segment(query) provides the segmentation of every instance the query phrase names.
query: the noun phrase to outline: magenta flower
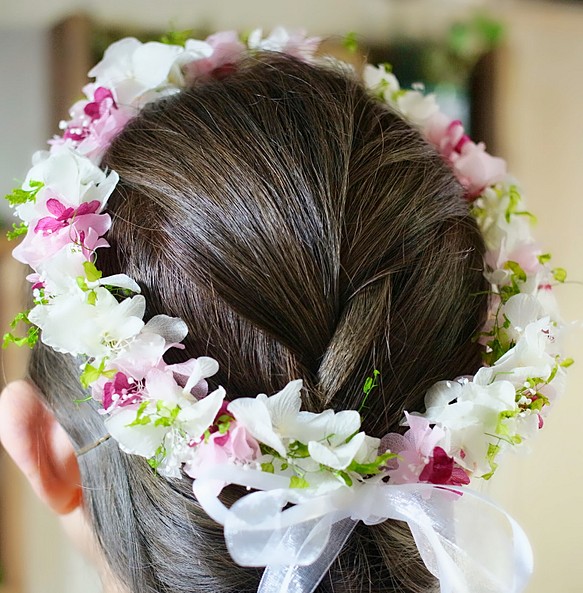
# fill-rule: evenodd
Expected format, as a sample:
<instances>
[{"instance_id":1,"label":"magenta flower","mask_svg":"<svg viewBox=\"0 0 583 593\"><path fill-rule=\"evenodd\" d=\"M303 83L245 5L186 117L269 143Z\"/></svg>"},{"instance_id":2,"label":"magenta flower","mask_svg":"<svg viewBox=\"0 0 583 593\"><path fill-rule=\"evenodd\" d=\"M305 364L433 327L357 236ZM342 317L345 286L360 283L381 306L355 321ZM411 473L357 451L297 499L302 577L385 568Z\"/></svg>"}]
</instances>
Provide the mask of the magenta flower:
<instances>
[{"instance_id":1,"label":"magenta flower","mask_svg":"<svg viewBox=\"0 0 583 593\"><path fill-rule=\"evenodd\" d=\"M112 381L106 382L103 388L103 399L102 403L103 407L106 412L111 412L114 408L126 406L141 402L142 396L141 389L138 382L131 378L128 378L124 373L118 372Z\"/></svg>"},{"instance_id":2,"label":"magenta flower","mask_svg":"<svg viewBox=\"0 0 583 593\"><path fill-rule=\"evenodd\" d=\"M419 481L436 484L451 485L469 485L470 479L466 472L454 462L453 458L447 455L444 449L438 446L434 448L433 453L428 462L419 476Z\"/></svg>"},{"instance_id":3,"label":"magenta flower","mask_svg":"<svg viewBox=\"0 0 583 593\"><path fill-rule=\"evenodd\" d=\"M110 89L101 86L93 89L93 85L89 85L84 89L88 96L93 95L91 100L83 100L76 103L70 111L72 119L64 124L65 128L62 138L55 138L50 143L54 145L59 145L65 143L72 143L75 149L81 154L98 161L113 139L131 118L132 112L126 108L122 108L116 103L113 93Z\"/></svg>"}]
</instances>

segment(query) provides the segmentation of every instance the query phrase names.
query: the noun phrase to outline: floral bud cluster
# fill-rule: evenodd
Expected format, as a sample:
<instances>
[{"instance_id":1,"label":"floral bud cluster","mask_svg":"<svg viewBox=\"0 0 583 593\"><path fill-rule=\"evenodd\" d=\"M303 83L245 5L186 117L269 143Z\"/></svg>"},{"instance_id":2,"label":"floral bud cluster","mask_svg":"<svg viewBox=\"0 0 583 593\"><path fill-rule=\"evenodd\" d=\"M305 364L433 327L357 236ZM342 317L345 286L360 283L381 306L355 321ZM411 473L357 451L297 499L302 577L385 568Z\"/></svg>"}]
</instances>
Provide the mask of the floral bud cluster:
<instances>
[{"instance_id":1,"label":"floral bud cluster","mask_svg":"<svg viewBox=\"0 0 583 593\"><path fill-rule=\"evenodd\" d=\"M38 338L54 349L82 359L81 383L102 406L106 427L124 451L146 457L163 476L178 477L182 471L195 478L211 464L231 464L289 478L289 487L328 492L368 480L389 479L391 483L467 484L471 476L490 477L500 451L520 444L536 431L560 388L568 361L562 358L557 344L561 326L552 292L554 284L564 280L564 270L550 268L549 259L530 235L531 216L524 208L518 186L507 176L504 162L489 155L465 135L460 123L441 115L433 97L418 90L403 90L387 67L367 67L364 78L371 91L421 129L451 167L464 187L487 246L487 277L492 287L490 320L479 337L485 348L485 364L474 376L435 384L426 395L426 412L404 414L408 432L374 439L360 430L361 420L358 411L301 412L301 381L292 381L275 395L228 400L222 386L209 393L206 380L218 371L217 362L204 356L178 364L167 364L163 357L170 348L180 348L188 330L182 320L161 315L144 322L146 303L136 282L124 274L104 277L98 268L97 250L108 247L106 235L111 223L105 207L119 179L115 171L104 172L98 164L112 140L145 104L179 91L197 80L232 68L244 53L262 50L282 52L307 61L313 60L318 40L277 28L268 38L255 30L244 40L233 32L216 33L205 40L187 39L184 44L142 43L130 37L113 44L89 74L96 80L84 88L85 98L72 106L70 120L62 123L63 135L50 141L50 151L37 153L25 182L8 197L22 223L10 235L24 235L13 256L30 266L34 307L14 320L32 324L24 338L8 334L7 341L33 345ZM375 386L376 372L365 384L365 397Z\"/></svg>"}]
</instances>

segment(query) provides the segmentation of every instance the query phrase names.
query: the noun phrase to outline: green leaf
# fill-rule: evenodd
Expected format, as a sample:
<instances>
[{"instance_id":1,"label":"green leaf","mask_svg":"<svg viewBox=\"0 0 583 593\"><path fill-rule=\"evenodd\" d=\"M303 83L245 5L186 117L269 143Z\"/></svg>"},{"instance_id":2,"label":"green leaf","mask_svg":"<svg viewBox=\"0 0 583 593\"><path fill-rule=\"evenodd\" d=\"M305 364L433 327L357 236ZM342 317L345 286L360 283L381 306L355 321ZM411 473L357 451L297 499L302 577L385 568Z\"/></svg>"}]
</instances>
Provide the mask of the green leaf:
<instances>
[{"instance_id":1,"label":"green leaf","mask_svg":"<svg viewBox=\"0 0 583 593\"><path fill-rule=\"evenodd\" d=\"M97 300L97 293L93 290L92 290L87 293L87 303L90 305L95 305Z\"/></svg>"},{"instance_id":2,"label":"green leaf","mask_svg":"<svg viewBox=\"0 0 583 593\"><path fill-rule=\"evenodd\" d=\"M383 454L378 456L372 463L359 463L353 460L348 467L347 470L357 473L364 476L369 475L375 475L380 473L384 470L381 469L385 464L387 460L397 457L397 454L388 451Z\"/></svg>"},{"instance_id":3,"label":"green leaf","mask_svg":"<svg viewBox=\"0 0 583 593\"><path fill-rule=\"evenodd\" d=\"M304 444L299 441L293 441L289 446L288 452L290 457L295 458L307 458L311 456L308 450L308 446Z\"/></svg>"},{"instance_id":4,"label":"green leaf","mask_svg":"<svg viewBox=\"0 0 583 593\"><path fill-rule=\"evenodd\" d=\"M8 231L6 234L8 240L11 241L17 238L22 235L26 234L28 228L27 224L23 222L19 224L13 223L13 229Z\"/></svg>"},{"instance_id":5,"label":"green leaf","mask_svg":"<svg viewBox=\"0 0 583 593\"><path fill-rule=\"evenodd\" d=\"M290 477L290 483L289 487L292 488L309 488L309 483L303 478L295 475Z\"/></svg>"},{"instance_id":6,"label":"green leaf","mask_svg":"<svg viewBox=\"0 0 583 593\"><path fill-rule=\"evenodd\" d=\"M573 365L575 361L574 360L573 358L566 358L560 362L560 366L564 368L567 368Z\"/></svg>"},{"instance_id":7,"label":"green leaf","mask_svg":"<svg viewBox=\"0 0 583 593\"><path fill-rule=\"evenodd\" d=\"M349 474L345 471L338 470L338 471L333 472L335 476L336 476L342 480L348 487L352 487L353 483L353 481Z\"/></svg>"},{"instance_id":8,"label":"green leaf","mask_svg":"<svg viewBox=\"0 0 583 593\"><path fill-rule=\"evenodd\" d=\"M507 261L504 265L504 269L511 271L513 275L518 280L522 282L526 282L527 278L526 272L522 268L517 262L511 261Z\"/></svg>"},{"instance_id":9,"label":"green leaf","mask_svg":"<svg viewBox=\"0 0 583 593\"><path fill-rule=\"evenodd\" d=\"M274 467L273 463L269 462L265 462L267 463L261 463L261 469L263 472L270 473L274 474Z\"/></svg>"},{"instance_id":10,"label":"green leaf","mask_svg":"<svg viewBox=\"0 0 583 593\"><path fill-rule=\"evenodd\" d=\"M150 424L152 421L150 415L145 415L145 412L148 406L148 402L143 402L138 409L135 420L129 424L128 423L128 427L138 426Z\"/></svg>"},{"instance_id":11,"label":"green leaf","mask_svg":"<svg viewBox=\"0 0 583 593\"><path fill-rule=\"evenodd\" d=\"M80 377L80 381L82 386L86 389L103 375L105 370L105 359L100 362L99 368L86 362L83 372Z\"/></svg>"},{"instance_id":12,"label":"green leaf","mask_svg":"<svg viewBox=\"0 0 583 593\"><path fill-rule=\"evenodd\" d=\"M346 34L346 35L343 41L343 46L351 53L355 53L358 49L358 41L356 32L350 32Z\"/></svg>"},{"instance_id":13,"label":"green leaf","mask_svg":"<svg viewBox=\"0 0 583 593\"><path fill-rule=\"evenodd\" d=\"M564 268L560 267L559 267L552 270L553 277L560 283L564 283L566 280L567 276L567 272Z\"/></svg>"},{"instance_id":14,"label":"green leaf","mask_svg":"<svg viewBox=\"0 0 583 593\"><path fill-rule=\"evenodd\" d=\"M262 443L259 443L260 450L263 455L268 455L272 456L276 458L281 458L281 455L274 449Z\"/></svg>"},{"instance_id":15,"label":"green leaf","mask_svg":"<svg viewBox=\"0 0 583 593\"><path fill-rule=\"evenodd\" d=\"M39 327L32 325L28 317L29 311L18 313L10 323L11 329L15 329L19 323L23 323L29 326L24 336L17 336L11 332L4 334L3 339L3 348L7 348L11 344L21 347L26 345L32 348L37 343L40 332Z\"/></svg>"},{"instance_id":16,"label":"green leaf","mask_svg":"<svg viewBox=\"0 0 583 593\"><path fill-rule=\"evenodd\" d=\"M548 263L551 259L551 254L549 253L545 253L547 254L542 254L538 256L538 259L539 263L544 265L544 264Z\"/></svg>"},{"instance_id":17,"label":"green leaf","mask_svg":"<svg viewBox=\"0 0 583 593\"><path fill-rule=\"evenodd\" d=\"M169 45L176 45L184 47L187 40L193 36L193 29L187 29L189 30L177 31L172 30L161 36L160 42Z\"/></svg>"},{"instance_id":18,"label":"green leaf","mask_svg":"<svg viewBox=\"0 0 583 593\"><path fill-rule=\"evenodd\" d=\"M102 272L97 269L94 263L89 261L83 262L83 266L87 280L90 282L95 282L102 278Z\"/></svg>"},{"instance_id":19,"label":"green leaf","mask_svg":"<svg viewBox=\"0 0 583 593\"><path fill-rule=\"evenodd\" d=\"M5 198L11 206L15 206L30 202L36 201L37 194L44 185L44 183L37 181L30 181L28 185L32 188L30 190L26 190L19 188L14 189L11 194L6 195Z\"/></svg>"}]
</instances>

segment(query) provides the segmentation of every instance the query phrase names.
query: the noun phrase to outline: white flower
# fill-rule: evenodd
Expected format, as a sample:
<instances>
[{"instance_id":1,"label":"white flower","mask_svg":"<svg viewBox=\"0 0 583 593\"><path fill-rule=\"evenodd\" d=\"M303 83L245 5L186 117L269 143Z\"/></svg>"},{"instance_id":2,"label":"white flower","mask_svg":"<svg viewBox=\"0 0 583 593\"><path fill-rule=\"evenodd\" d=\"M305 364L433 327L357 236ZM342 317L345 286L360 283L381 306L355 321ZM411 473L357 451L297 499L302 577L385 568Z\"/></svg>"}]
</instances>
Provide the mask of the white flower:
<instances>
[{"instance_id":1,"label":"white flower","mask_svg":"<svg viewBox=\"0 0 583 593\"><path fill-rule=\"evenodd\" d=\"M364 82L366 87L374 92L379 94L387 103L393 103L393 94L400 90L400 86L398 80L394 74L388 69L386 65L375 66L367 64L364 69L363 76Z\"/></svg>"},{"instance_id":2,"label":"white flower","mask_svg":"<svg viewBox=\"0 0 583 593\"><path fill-rule=\"evenodd\" d=\"M145 310L145 298L140 295L124 299L121 303L105 288L99 287L94 290L96 298L94 305L87 302L87 295L82 291L68 293L52 298L49 303L35 306L29 314L29 319L42 330L42 341L58 351L78 355L83 355L101 360L116 350L126 341L135 337L144 326L143 317Z\"/></svg>"},{"instance_id":3,"label":"white flower","mask_svg":"<svg viewBox=\"0 0 583 593\"><path fill-rule=\"evenodd\" d=\"M515 342L520 339L529 324L540 319L545 316L545 312L538 299L531 295L521 293L511 297L502 307L499 318L502 319L506 318L510 325L504 331L510 340Z\"/></svg>"},{"instance_id":4,"label":"white flower","mask_svg":"<svg viewBox=\"0 0 583 593\"><path fill-rule=\"evenodd\" d=\"M364 444L366 436L364 432L360 432L354 436L347 442L333 446L325 441L323 442L312 440L308 441L308 450L312 459L321 464L339 470L343 470L348 467Z\"/></svg>"},{"instance_id":5,"label":"white flower","mask_svg":"<svg viewBox=\"0 0 583 593\"><path fill-rule=\"evenodd\" d=\"M169 430L168 426L157 425L153 422L146 424L138 424L131 426L136 419L137 411L137 407L126 407L124 408L119 408L105 420L105 425L110 435L119 443L120 447L124 452L150 458L154 456L157 450L163 442L165 437Z\"/></svg>"},{"instance_id":6,"label":"white flower","mask_svg":"<svg viewBox=\"0 0 583 593\"><path fill-rule=\"evenodd\" d=\"M481 210L477 218L487 248L491 253L489 259L495 258L496 262L489 262L494 266L498 263L507 262L508 256L520 246L533 242L530 217L523 214L509 214L513 212L525 212L526 208L521 200L520 193L513 180L509 178L507 181L485 189L476 201L476 206ZM520 200L513 204L512 200Z\"/></svg>"},{"instance_id":7,"label":"white flower","mask_svg":"<svg viewBox=\"0 0 583 593\"><path fill-rule=\"evenodd\" d=\"M35 153L33 160L33 166L29 171L21 188L27 191L33 189L30 182L41 182L45 186L38 192L35 202L27 202L16 207L16 213L25 223L30 224L50 214L45 205L48 199L55 198L68 207L77 207L84 202L98 201L101 205L100 212L120 179L116 172L112 171L107 175L89 159L77 153L67 145L62 145L50 152L42 151Z\"/></svg>"},{"instance_id":8,"label":"white flower","mask_svg":"<svg viewBox=\"0 0 583 593\"><path fill-rule=\"evenodd\" d=\"M499 445L504 443L497 436L502 413L507 412L513 415L517 409L515 387L507 381L498 381L489 385L482 385L468 381L442 381L433 386L426 395L426 412L422 416L432 423L436 423L446 431L451 449L447 452L463 467L479 475L487 474L491 469L488 459L489 444ZM512 426L508 426L508 431L513 435L516 429Z\"/></svg>"},{"instance_id":9,"label":"white flower","mask_svg":"<svg viewBox=\"0 0 583 593\"><path fill-rule=\"evenodd\" d=\"M125 38L111 45L106 51L102 60L89 72L89 76L96 78L95 84L113 90L116 100L122 105L130 105L149 91L163 90L170 85L168 78L171 70L178 56L185 51L183 47L155 42L142 43L134 38Z\"/></svg>"},{"instance_id":10,"label":"white flower","mask_svg":"<svg viewBox=\"0 0 583 593\"><path fill-rule=\"evenodd\" d=\"M498 382L509 382L516 387L522 387L528 379L541 379L545 381L549 377L555 366L555 357L548 353L556 351L554 328L548 317L529 323L515 346L508 351L491 367L482 367L476 374L474 378L475 383L486 386Z\"/></svg>"},{"instance_id":11,"label":"white flower","mask_svg":"<svg viewBox=\"0 0 583 593\"><path fill-rule=\"evenodd\" d=\"M289 383L279 392L270 397L260 393L256 398L238 398L229 404L229 410L240 424L258 441L270 447L279 453L282 457L286 457L286 448L282 440L282 435L288 433L289 427L293 422L301 407L301 398L300 393L302 386L302 380L297 380Z\"/></svg>"},{"instance_id":12,"label":"white flower","mask_svg":"<svg viewBox=\"0 0 583 593\"><path fill-rule=\"evenodd\" d=\"M413 90L397 95L396 104L398 109L410 122L419 127L423 128L427 123L439 110L434 94L425 95L421 92L416 90Z\"/></svg>"}]
</instances>

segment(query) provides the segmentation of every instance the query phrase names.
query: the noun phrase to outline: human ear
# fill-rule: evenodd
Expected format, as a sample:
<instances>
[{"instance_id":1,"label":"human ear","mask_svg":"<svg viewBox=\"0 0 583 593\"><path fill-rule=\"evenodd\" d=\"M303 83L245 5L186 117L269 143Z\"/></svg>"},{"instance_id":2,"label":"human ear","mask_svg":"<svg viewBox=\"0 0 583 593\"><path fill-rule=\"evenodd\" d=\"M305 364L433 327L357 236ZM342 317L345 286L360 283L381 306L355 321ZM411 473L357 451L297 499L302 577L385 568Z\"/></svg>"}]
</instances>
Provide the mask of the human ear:
<instances>
[{"instance_id":1,"label":"human ear","mask_svg":"<svg viewBox=\"0 0 583 593\"><path fill-rule=\"evenodd\" d=\"M60 515L68 514L80 506L82 502L81 480L75 451L66 433L53 414L43 403L35 386L27 381L16 381L7 385L0 396L0 441L10 456L29 481L37 496L55 512Z\"/></svg>"}]
</instances>

